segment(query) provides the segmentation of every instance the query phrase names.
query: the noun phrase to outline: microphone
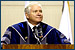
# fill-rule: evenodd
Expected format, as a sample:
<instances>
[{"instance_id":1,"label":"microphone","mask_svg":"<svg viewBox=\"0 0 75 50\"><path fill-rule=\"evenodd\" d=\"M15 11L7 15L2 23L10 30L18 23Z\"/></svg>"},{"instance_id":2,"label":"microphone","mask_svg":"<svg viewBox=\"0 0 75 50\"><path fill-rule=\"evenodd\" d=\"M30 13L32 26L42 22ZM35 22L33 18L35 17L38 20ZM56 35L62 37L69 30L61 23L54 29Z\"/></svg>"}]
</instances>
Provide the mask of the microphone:
<instances>
[{"instance_id":1,"label":"microphone","mask_svg":"<svg viewBox=\"0 0 75 50\"><path fill-rule=\"evenodd\" d=\"M43 36L42 27L40 26L38 26L39 30L38 35L39 33L39 38L42 38Z\"/></svg>"},{"instance_id":2,"label":"microphone","mask_svg":"<svg viewBox=\"0 0 75 50\"><path fill-rule=\"evenodd\" d=\"M39 39L34 32L34 36L41 45L41 43Z\"/></svg>"},{"instance_id":3,"label":"microphone","mask_svg":"<svg viewBox=\"0 0 75 50\"><path fill-rule=\"evenodd\" d=\"M41 43L39 39L37 27L36 26L34 27L33 28L34 31L33 32L35 38L36 38L40 45Z\"/></svg>"}]
</instances>

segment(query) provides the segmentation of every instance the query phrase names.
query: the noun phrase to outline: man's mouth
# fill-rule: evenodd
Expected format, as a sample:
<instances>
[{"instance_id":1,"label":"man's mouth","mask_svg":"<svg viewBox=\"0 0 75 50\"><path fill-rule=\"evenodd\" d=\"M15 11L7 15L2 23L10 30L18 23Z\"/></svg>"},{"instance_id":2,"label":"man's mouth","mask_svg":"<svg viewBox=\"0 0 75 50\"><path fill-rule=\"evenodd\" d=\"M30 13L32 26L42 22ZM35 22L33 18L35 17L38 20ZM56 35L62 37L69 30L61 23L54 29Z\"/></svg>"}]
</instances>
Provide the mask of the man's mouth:
<instances>
[{"instance_id":1,"label":"man's mouth","mask_svg":"<svg viewBox=\"0 0 75 50\"><path fill-rule=\"evenodd\" d=\"M37 16L36 18L43 18L41 16Z\"/></svg>"},{"instance_id":2,"label":"man's mouth","mask_svg":"<svg viewBox=\"0 0 75 50\"><path fill-rule=\"evenodd\" d=\"M37 15L37 18L42 18L42 16L41 15Z\"/></svg>"}]
</instances>

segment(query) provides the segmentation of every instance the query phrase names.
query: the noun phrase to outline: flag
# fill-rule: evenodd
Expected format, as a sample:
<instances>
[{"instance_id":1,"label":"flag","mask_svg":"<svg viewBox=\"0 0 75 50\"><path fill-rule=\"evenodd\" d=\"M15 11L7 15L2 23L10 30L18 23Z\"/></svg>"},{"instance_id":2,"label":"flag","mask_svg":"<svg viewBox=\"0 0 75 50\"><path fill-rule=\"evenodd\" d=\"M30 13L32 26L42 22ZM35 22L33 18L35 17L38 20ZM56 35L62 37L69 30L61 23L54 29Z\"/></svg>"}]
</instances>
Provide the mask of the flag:
<instances>
[{"instance_id":1,"label":"flag","mask_svg":"<svg viewBox=\"0 0 75 50\"><path fill-rule=\"evenodd\" d=\"M25 9L26 7L29 3L29 1L25 1ZM28 21L27 20L24 12L24 21Z\"/></svg>"},{"instance_id":2,"label":"flag","mask_svg":"<svg viewBox=\"0 0 75 50\"><path fill-rule=\"evenodd\" d=\"M61 31L67 38L68 39L70 40L71 44L73 44L72 34L71 29L70 16L70 8L69 1L64 1L64 6L63 4L64 8L63 6L63 11L60 23L59 27L59 31Z\"/></svg>"}]
</instances>

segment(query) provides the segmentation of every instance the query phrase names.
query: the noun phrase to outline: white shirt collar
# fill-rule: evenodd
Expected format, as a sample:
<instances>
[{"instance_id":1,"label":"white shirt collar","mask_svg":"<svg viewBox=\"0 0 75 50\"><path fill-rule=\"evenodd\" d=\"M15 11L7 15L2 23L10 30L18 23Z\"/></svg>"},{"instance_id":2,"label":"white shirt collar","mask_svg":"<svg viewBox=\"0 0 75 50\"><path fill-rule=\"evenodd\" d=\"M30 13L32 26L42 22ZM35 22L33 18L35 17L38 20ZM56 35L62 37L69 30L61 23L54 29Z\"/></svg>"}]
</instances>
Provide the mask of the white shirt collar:
<instances>
[{"instance_id":1,"label":"white shirt collar","mask_svg":"<svg viewBox=\"0 0 75 50\"><path fill-rule=\"evenodd\" d=\"M31 29L35 26L34 25L33 25L27 21L28 25L32 28ZM40 23L36 25L36 27L37 27L41 24Z\"/></svg>"}]
</instances>

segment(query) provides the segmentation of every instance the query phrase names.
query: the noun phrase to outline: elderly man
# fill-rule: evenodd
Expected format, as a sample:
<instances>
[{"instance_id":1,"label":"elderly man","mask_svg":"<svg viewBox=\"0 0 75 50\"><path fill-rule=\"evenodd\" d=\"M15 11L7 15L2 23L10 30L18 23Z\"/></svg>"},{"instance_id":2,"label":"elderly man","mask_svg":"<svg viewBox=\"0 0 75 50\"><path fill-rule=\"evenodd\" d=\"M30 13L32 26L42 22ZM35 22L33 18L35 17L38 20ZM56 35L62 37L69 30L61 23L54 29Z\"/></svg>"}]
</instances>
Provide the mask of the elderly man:
<instances>
[{"instance_id":1,"label":"elderly man","mask_svg":"<svg viewBox=\"0 0 75 50\"><path fill-rule=\"evenodd\" d=\"M3 36L1 40L1 45L4 44L70 44L70 43L64 35L59 31L51 26L48 25L42 22L41 22L43 18L42 8L41 5L35 2L36 3L30 3L25 9L25 14L28 21L17 23L19 24L15 24L9 27L8 28Z\"/></svg>"}]
</instances>

